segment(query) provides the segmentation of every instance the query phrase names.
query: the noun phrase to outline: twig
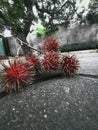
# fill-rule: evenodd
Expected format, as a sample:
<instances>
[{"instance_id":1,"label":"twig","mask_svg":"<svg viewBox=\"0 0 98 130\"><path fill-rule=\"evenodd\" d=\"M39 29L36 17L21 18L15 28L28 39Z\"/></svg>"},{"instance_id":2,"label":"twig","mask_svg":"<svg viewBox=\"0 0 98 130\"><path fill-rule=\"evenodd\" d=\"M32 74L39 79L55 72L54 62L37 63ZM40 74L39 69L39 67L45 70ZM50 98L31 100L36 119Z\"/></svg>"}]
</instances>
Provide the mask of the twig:
<instances>
[{"instance_id":1,"label":"twig","mask_svg":"<svg viewBox=\"0 0 98 130\"><path fill-rule=\"evenodd\" d=\"M23 43L24 44L28 47L34 50L35 51L39 52L39 53L43 54L43 52L36 49L29 45L25 42L24 43L21 39L17 38L18 41L20 41L22 47Z\"/></svg>"}]
</instances>

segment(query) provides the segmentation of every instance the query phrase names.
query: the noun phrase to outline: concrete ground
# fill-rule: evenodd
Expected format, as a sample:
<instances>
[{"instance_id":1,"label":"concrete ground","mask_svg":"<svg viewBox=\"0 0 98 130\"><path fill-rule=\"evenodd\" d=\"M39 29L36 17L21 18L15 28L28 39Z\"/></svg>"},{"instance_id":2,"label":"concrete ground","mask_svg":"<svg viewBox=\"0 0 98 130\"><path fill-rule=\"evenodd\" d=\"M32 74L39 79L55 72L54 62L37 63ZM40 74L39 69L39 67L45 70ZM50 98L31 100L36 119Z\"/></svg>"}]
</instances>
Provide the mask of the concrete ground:
<instances>
[{"instance_id":1,"label":"concrete ground","mask_svg":"<svg viewBox=\"0 0 98 130\"><path fill-rule=\"evenodd\" d=\"M52 77L43 78L37 82L26 88L24 88L22 92L16 93L12 93L5 96L0 99L0 130L98 130L98 70L98 53L89 53L83 54L77 53L79 54L75 54L80 61L81 68L79 70L78 75L75 76L70 78L65 77L61 75L59 76L55 76L55 75L51 78Z\"/></svg>"},{"instance_id":2,"label":"concrete ground","mask_svg":"<svg viewBox=\"0 0 98 130\"><path fill-rule=\"evenodd\" d=\"M82 53L80 54L76 54L76 55L80 62L80 68L78 73L80 74L89 75L98 76L98 70L97 72L98 68L98 53L83 53L85 54Z\"/></svg>"}]
</instances>

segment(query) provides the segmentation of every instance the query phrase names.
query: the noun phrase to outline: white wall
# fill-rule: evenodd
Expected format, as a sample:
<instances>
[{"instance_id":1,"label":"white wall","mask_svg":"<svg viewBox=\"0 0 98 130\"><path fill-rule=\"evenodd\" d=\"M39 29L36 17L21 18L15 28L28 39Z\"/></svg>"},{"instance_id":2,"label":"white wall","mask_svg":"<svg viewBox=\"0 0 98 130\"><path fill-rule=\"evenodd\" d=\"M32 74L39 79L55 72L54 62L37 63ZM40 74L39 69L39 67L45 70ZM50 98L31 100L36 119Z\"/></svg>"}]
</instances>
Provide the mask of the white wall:
<instances>
[{"instance_id":1,"label":"white wall","mask_svg":"<svg viewBox=\"0 0 98 130\"><path fill-rule=\"evenodd\" d=\"M68 44L66 43L70 44L79 43L77 44L82 44L86 42L98 41L98 24L95 24L91 26L87 26L87 25L85 26L81 25L83 26L78 26L73 28L69 28L67 29L63 27L65 26L60 26L58 31L53 34L52 33L52 37L59 39L57 40L62 44L60 45ZM43 40L42 38L36 36L32 36L32 34L28 36L28 41L29 41L31 45L37 46L41 44Z\"/></svg>"},{"instance_id":2,"label":"white wall","mask_svg":"<svg viewBox=\"0 0 98 130\"><path fill-rule=\"evenodd\" d=\"M52 33L52 37L59 39L57 40L62 44L60 45L68 44L72 44L76 43L80 44L84 44L88 42L88 43L91 42L98 41L98 24L95 24L91 26L78 26L74 28L71 28L67 29L63 27L65 26L60 26L58 31L53 34ZM32 35L28 35L28 38L27 39L30 45L31 45L35 48L37 48L37 47L42 45L43 38L35 36L33 37ZM10 37L8 40L10 46L10 50L12 55L16 55L17 51L17 47L18 49L20 45L19 44L14 37ZM21 53L22 53L21 49L20 52Z\"/></svg>"},{"instance_id":3,"label":"white wall","mask_svg":"<svg viewBox=\"0 0 98 130\"><path fill-rule=\"evenodd\" d=\"M98 41L98 24L95 24L91 26L78 26L74 28L65 29L64 26L60 26L58 31L54 34L53 33L53 37L57 38L63 46L63 44L68 44L66 43L71 44L77 43L81 44L86 42L97 41Z\"/></svg>"}]
</instances>

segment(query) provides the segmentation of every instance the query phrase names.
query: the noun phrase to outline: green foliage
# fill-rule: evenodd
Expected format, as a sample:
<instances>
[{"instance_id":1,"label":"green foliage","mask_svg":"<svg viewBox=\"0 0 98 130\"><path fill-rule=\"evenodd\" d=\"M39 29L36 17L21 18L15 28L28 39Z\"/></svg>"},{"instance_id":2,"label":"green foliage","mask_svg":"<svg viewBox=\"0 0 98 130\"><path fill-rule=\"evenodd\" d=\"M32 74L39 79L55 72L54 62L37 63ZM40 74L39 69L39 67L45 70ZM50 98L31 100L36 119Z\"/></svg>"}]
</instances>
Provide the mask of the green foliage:
<instances>
[{"instance_id":1,"label":"green foliage","mask_svg":"<svg viewBox=\"0 0 98 130\"><path fill-rule=\"evenodd\" d=\"M36 8L37 8L39 12L38 11L38 15L41 20L43 25L46 29L46 32L49 33L53 32L57 30L58 30L58 24L63 24L61 23L65 24L66 28L69 25L71 20L72 20L76 10L76 1L74 0L45 0L41 1L37 0Z\"/></svg>"},{"instance_id":2,"label":"green foliage","mask_svg":"<svg viewBox=\"0 0 98 130\"><path fill-rule=\"evenodd\" d=\"M11 3L9 3L9 1L2 0L0 3L0 9L1 7L0 14L0 20L1 26L0 26L1 28L4 24L4 26L9 26L15 29L20 28L20 30L23 26L22 20L25 15L26 17L25 12L25 7L23 3L23 0L18 0Z\"/></svg>"},{"instance_id":3,"label":"green foliage","mask_svg":"<svg viewBox=\"0 0 98 130\"><path fill-rule=\"evenodd\" d=\"M91 0L90 4L89 5L89 11L86 17L87 20L89 24L91 24L98 23L98 0Z\"/></svg>"},{"instance_id":4,"label":"green foliage","mask_svg":"<svg viewBox=\"0 0 98 130\"><path fill-rule=\"evenodd\" d=\"M37 27L36 32L40 35L45 35L46 33L46 29L45 28Z\"/></svg>"},{"instance_id":5,"label":"green foliage","mask_svg":"<svg viewBox=\"0 0 98 130\"><path fill-rule=\"evenodd\" d=\"M42 24L45 28L47 30L43 31L40 29L38 29L38 31L42 36L45 32L48 33L48 34L57 30L58 28L58 24L60 24L64 23L66 26L67 27L72 19L75 13L76 9L76 1L74 0L28 0L30 1L24 0L11 0L11 2L8 0L0 0L0 29L3 28L7 27L11 28L13 33L18 34L18 32L24 33L26 37L30 30L30 28L33 22L35 22L39 19L41 20ZM34 8L35 6L37 15L35 15L35 11Z\"/></svg>"}]
</instances>

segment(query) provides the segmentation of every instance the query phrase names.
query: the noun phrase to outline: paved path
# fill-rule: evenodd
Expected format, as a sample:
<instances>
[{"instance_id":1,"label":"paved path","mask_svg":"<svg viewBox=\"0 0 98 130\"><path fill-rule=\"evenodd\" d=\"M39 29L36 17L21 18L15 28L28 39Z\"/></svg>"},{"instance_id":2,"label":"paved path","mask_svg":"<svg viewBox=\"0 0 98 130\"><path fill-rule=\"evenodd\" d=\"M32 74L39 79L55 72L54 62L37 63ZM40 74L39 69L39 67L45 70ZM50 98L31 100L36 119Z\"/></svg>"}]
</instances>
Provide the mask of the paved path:
<instances>
[{"instance_id":1,"label":"paved path","mask_svg":"<svg viewBox=\"0 0 98 130\"><path fill-rule=\"evenodd\" d=\"M84 74L93 75L97 75L98 77L98 53L89 53L85 54L76 54L77 58L79 58L81 69L80 67L79 73Z\"/></svg>"},{"instance_id":2,"label":"paved path","mask_svg":"<svg viewBox=\"0 0 98 130\"><path fill-rule=\"evenodd\" d=\"M46 81L37 83L32 85L33 86L29 86L20 93L16 93L8 95L0 100L0 130L98 130L98 79L79 77L81 76L77 76L69 79L65 78L56 78Z\"/></svg>"}]
</instances>

